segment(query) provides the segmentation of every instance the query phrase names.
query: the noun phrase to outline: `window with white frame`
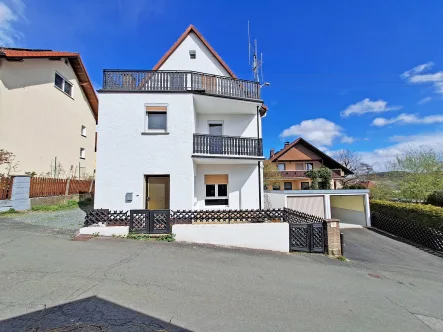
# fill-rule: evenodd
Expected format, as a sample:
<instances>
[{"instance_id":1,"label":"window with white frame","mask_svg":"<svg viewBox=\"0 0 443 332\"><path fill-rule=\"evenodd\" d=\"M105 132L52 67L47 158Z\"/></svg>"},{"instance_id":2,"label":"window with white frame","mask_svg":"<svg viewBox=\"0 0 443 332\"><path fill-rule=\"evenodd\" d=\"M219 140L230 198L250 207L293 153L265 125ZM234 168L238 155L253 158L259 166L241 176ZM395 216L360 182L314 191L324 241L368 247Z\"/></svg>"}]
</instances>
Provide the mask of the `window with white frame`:
<instances>
[{"instance_id":1,"label":"window with white frame","mask_svg":"<svg viewBox=\"0 0 443 332\"><path fill-rule=\"evenodd\" d=\"M285 169L285 164L283 163L278 163L278 170L280 171L284 171Z\"/></svg>"},{"instance_id":2,"label":"window with white frame","mask_svg":"<svg viewBox=\"0 0 443 332\"><path fill-rule=\"evenodd\" d=\"M167 105L146 105L145 108L145 132L167 132Z\"/></svg>"},{"instance_id":3,"label":"window with white frame","mask_svg":"<svg viewBox=\"0 0 443 332\"><path fill-rule=\"evenodd\" d=\"M190 59L196 59L196 51L194 50L189 50Z\"/></svg>"},{"instance_id":4,"label":"window with white frame","mask_svg":"<svg viewBox=\"0 0 443 332\"><path fill-rule=\"evenodd\" d=\"M80 148L80 157L81 159L85 159L85 148Z\"/></svg>"},{"instance_id":5,"label":"window with white frame","mask_svg":"<svg viewBox=\"0 0 443 332\"><path fill-rule=\"evenodd\" d=\"M81 128L81 136L86 137L86 127L82 125Z\"/></svg>"},{"instance_id":6,"label":"window with white frame","mask_svg":"<svg viewBox=\"0 0 443 332\"><path fill-rule=\"evenodd\" d=\"M72 97L73 95L73 87L72 83L71 83L59 74L57 73L55 73L55 87L56 87L68 95Z\"/></svg>"},{"instance_id":7,"label":"window with white frame","mask_svg":"<svg viewBox=\"0 0 443 332\"><path fill-rule=\"evenodd\" d=\"M218 174L216 175L205 175L205 206L229 206L228 189L228 174Z\"/></svg>"},{"instance_id":8,"label":"window with white frame","mask_svg":"<svg viewBox=\"0 0 443 332\"><path fill-rule=\"evenodd\" d=\"M313 170L313 163L306 163L305 165L305 169L309 171L309 170Z\"/></svg>"}]
</instances>

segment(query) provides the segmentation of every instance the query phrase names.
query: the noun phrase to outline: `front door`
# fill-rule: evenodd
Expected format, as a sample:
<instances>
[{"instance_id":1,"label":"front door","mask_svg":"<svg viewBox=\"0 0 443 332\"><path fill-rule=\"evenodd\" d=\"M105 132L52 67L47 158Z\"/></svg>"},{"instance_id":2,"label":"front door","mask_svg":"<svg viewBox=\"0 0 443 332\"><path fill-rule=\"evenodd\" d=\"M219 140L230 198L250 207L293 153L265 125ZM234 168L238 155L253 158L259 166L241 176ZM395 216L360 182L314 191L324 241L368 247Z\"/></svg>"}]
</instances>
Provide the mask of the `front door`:
<instances>
[{"instance_id":1,"label":"front door","mask_svg":"<svg viewBox=\"0 0 443 332\"><path fill-rule=\"evenodd\" d=\"M146 176L146 209L153 210L164 210L169 209L170 191L170 181L169 176Z\"/></svg>"}]
</instances>

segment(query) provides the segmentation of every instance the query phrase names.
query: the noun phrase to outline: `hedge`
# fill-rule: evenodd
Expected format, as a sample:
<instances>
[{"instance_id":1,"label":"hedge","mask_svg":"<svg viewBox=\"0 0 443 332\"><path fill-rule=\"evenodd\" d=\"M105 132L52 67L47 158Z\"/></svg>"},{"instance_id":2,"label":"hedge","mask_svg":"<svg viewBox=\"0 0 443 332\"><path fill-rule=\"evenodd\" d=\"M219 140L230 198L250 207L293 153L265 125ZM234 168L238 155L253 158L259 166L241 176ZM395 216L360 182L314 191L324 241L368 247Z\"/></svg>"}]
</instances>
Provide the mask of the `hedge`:
<instances>
[{"instance_id":1,"label":"hedge","mask_svg":"<svg viewBox=\"0 0 443 332\"><path fill-rule=\"evenodd\" d=\"M420 224L427 227L438 228L443 228L443 208L437 207L436 206L413 203L406 203L386 201L371 200L371 211L378 212L390 217L414 223Z\"/></svg>"},{"instance_id":2,"label":"hedge","mask_svg":"<svg viewBox=\"0 0 443 332\"><path fill-rule=\"evenodd\" d=\"M429 195L427 199L427 203L430 204L441 207L443 207L443 191L435 191Z\"/></svg>"}]
</instances>

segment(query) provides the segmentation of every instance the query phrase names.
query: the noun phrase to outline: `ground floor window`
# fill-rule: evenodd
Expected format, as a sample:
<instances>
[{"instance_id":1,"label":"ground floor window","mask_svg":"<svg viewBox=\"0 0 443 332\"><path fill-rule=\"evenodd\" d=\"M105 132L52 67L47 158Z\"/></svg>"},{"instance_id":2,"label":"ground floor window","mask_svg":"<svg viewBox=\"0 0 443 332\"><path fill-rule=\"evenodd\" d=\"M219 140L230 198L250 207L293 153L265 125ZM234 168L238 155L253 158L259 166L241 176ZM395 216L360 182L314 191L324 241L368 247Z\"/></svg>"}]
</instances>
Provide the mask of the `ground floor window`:
<instances>
[{"instance_id":1,"label":"ground floor window","mask_svg":"<svg viewBox=\"0 0 443 332\"><path fill-rule=\"evenodd\" d=\"M273 186L273 190L280 190L280 183L274 183Z\"/></svg>"},{"instance_id":2,"label":"ground floor window","mask_svg":"<svg viewBox=\"0 0 443 332\"><path fill-rule=\"evenodd\" d=\"M308 190L310 186L309 183L310 182L301 182L301 190Z\"/></svg>"},{"instance_id":3,"label":"ground floor window","mask_svg":"<svg viewBox=\"0 0 443 332\"><path fill-rule=\"evenodd\" d=\"M284 182L284 190L292 190L292 182Z\"/></svg>"},{"instance_id":4,"label":"ground floor window","mask_svg":"<svg viewBox=\"0 0 443 332\"><path fill-rule=\"evenodd\" d=\"M229 205L228 190L228 176L225 174L221 174L217 175L205 175L205 206Z\"/></svg>"}]
</instances>

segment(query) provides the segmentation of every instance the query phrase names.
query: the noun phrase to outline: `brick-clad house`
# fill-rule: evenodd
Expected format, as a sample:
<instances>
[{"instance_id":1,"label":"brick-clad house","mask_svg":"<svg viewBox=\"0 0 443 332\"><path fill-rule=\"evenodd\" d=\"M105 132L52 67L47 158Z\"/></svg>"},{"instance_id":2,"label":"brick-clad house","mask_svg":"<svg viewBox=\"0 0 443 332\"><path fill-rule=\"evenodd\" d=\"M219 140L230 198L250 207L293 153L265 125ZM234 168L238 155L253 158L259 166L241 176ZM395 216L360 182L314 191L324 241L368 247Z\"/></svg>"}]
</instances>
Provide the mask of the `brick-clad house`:
<instances>
[{"instance_id":1,"label":"brick-clad house","mask_svg":"<svg viewBox=\"0 0 443 332\"><path fill-rule=\"evenodd\" d=\"M286 141L283 149L276 152L271 148L269 161L276 163L283 180L274 184L273 188L266 188L276 190L305 190L310 189L311 179L306 176L307 171L320 168L324 166L332 170L331 189L340 189L342 185L341 179L354 173L329 156L302 138L299 138L291 143Z\"/></svg>"}]
</instances>

